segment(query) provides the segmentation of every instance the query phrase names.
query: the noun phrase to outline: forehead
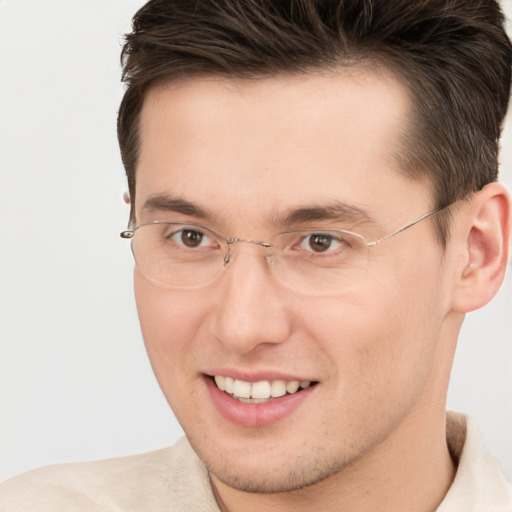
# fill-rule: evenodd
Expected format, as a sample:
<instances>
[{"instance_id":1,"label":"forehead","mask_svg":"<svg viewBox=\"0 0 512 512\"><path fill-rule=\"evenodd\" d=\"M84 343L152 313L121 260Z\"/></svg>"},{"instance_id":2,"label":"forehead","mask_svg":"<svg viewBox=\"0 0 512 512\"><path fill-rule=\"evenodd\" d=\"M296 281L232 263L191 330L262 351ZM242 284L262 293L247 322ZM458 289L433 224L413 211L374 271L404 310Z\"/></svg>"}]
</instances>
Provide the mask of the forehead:
<instances>
[{"instance_id":1,"label":"forehead","mask_svg":"<svg viewBox=\"0 0 512 512\"><path fill-rule=\"evenodd\" d=\"M192 202L217 213L247 216L257 209L259 217L267 210L269 216L300 205L335 201L357 206L379 208L385 190L391 194L408 194L414 189L425 196L425 185L411 180L399 167L396 158L410 108L409 92L390 74L352 68L343 72L276 77L247 81L216 78L188 80L152 89L146 98L141 117L141 144L137 172L136 211L139 216L143 205L149 197L165 194Z\"/></svg>"}]
</instances>

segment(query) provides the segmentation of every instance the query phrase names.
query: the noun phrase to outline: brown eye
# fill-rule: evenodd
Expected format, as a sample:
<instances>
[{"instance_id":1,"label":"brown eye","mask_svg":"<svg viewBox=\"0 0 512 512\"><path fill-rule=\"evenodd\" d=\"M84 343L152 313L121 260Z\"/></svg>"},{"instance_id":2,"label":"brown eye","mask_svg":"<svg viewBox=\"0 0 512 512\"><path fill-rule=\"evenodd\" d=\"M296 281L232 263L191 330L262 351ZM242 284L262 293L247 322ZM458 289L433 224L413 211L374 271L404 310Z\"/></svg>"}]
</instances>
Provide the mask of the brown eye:
<instances>
[{"instance_id":1,"label":"brown eye","mask_svg":"<svg viewBox=\"0 0 512 512\"><path fill-rule=\"evenodd\" d=\"M323 234L312 234L309 238L309 247L315 252L324 252L328 250L331 246L333 237Z\"/></svg>"},{"instance_id":2,"label":"brown eye","mask_svg":"<svg viewBox=\"0 0 512 512\"><path fill-rule=\"evenodd\" d=\"M184 245L188 247L194 248L200 246L203 239L203 233L198 231L190 230L181 230L181 240Z\"/></svg>"}]
</instances>

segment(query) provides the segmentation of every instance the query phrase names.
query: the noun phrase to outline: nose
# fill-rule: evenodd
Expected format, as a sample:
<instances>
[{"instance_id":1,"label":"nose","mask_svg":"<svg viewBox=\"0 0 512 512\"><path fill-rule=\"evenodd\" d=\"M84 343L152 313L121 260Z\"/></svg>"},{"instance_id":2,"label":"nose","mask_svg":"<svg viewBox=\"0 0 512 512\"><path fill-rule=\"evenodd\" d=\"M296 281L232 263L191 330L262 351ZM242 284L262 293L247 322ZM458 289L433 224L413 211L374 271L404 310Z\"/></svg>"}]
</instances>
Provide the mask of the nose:
<instances>
[{"instance_id":1,"label":"nose","mask_svg":"<svg viewBox=\"0 0 512 512\"><path fill-rule=\"evenodd\" d=\"M288 339L292 329L291 318L282 290L271 274L262 248L251 244L235 244L228 267L218 283L218 299L212 324L213 334L229 352L241 354L248 353L260 346L281 343Z\"/></svg>"}]
</instances>

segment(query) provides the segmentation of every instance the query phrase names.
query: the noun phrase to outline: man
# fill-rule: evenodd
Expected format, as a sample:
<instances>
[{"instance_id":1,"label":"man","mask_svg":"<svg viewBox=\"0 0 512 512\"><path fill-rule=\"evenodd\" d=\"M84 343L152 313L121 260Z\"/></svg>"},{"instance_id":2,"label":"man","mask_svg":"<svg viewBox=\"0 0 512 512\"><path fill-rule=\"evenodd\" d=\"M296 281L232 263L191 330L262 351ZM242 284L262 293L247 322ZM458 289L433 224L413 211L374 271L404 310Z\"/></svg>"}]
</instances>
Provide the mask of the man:
<instances>
[{"instance_id":1,"label":"man","mask_svg":"<svg viewBox=\"0 0 512 512\"><path fill-rule=\"evenodd\" d=\"M134 457L37 470L0 486L0 510L182 510L243 512L274 510L511 511L512 491L491 455L481 445L475 425L464 416L445 413L446 392L458 334L465 313L486 305L500 287L507 263L510 227L510 196L497 179L498 140L509 100L512 51L497 3L430 0L415 2L268 0L173 2L152 0L138 12L123 52L124 78L128 87L119 112L118 134L130 189L131 223L122 236L131 240L135 259L135 293L144 339L155 374L187 437L172 448Z\"/></svg>"}]
</instances>

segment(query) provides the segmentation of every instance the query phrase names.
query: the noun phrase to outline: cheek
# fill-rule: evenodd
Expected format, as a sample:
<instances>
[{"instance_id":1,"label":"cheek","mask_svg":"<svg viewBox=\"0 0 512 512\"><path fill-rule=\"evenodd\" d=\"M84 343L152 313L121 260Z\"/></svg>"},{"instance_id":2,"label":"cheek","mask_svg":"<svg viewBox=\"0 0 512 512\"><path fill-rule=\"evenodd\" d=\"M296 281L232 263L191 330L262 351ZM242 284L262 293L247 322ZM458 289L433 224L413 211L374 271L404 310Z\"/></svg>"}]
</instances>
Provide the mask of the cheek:
<instances>
[{"instance_id":1,"label":"cheek","mask_svg":"<svg viewBox=\"0 0 512 512\"><path fill-rule=\"evenodd\" d=\"M374 276L369 285L344 297L317 300L314 308L304 309L303 321L310 338L316 339L319 347L327 356L337 377L333 382L345 388L367 389L370 394L385 394L394 388L397 394L405 386L418 386L425 382L434 357L442 321L442 317L438 301L438 283L428 283L420 290L415 280L405 272L401 272L401 279L380 279Z\"/></svg>"},{"instance_id":2,"label":"cheek","mask_svg":"<svg viewBox=\"0 0 512 512\"><path fill-rule=\"evenodd\" d=\"M166 382L186 368L194 352L194 341L201 326L201 318L204 316L197 302L191 294L163 289L152 284L135 272L134 280L135 296L142 333L147 352L154 371L162 387Z\"/></svg>"}]
</instances>

